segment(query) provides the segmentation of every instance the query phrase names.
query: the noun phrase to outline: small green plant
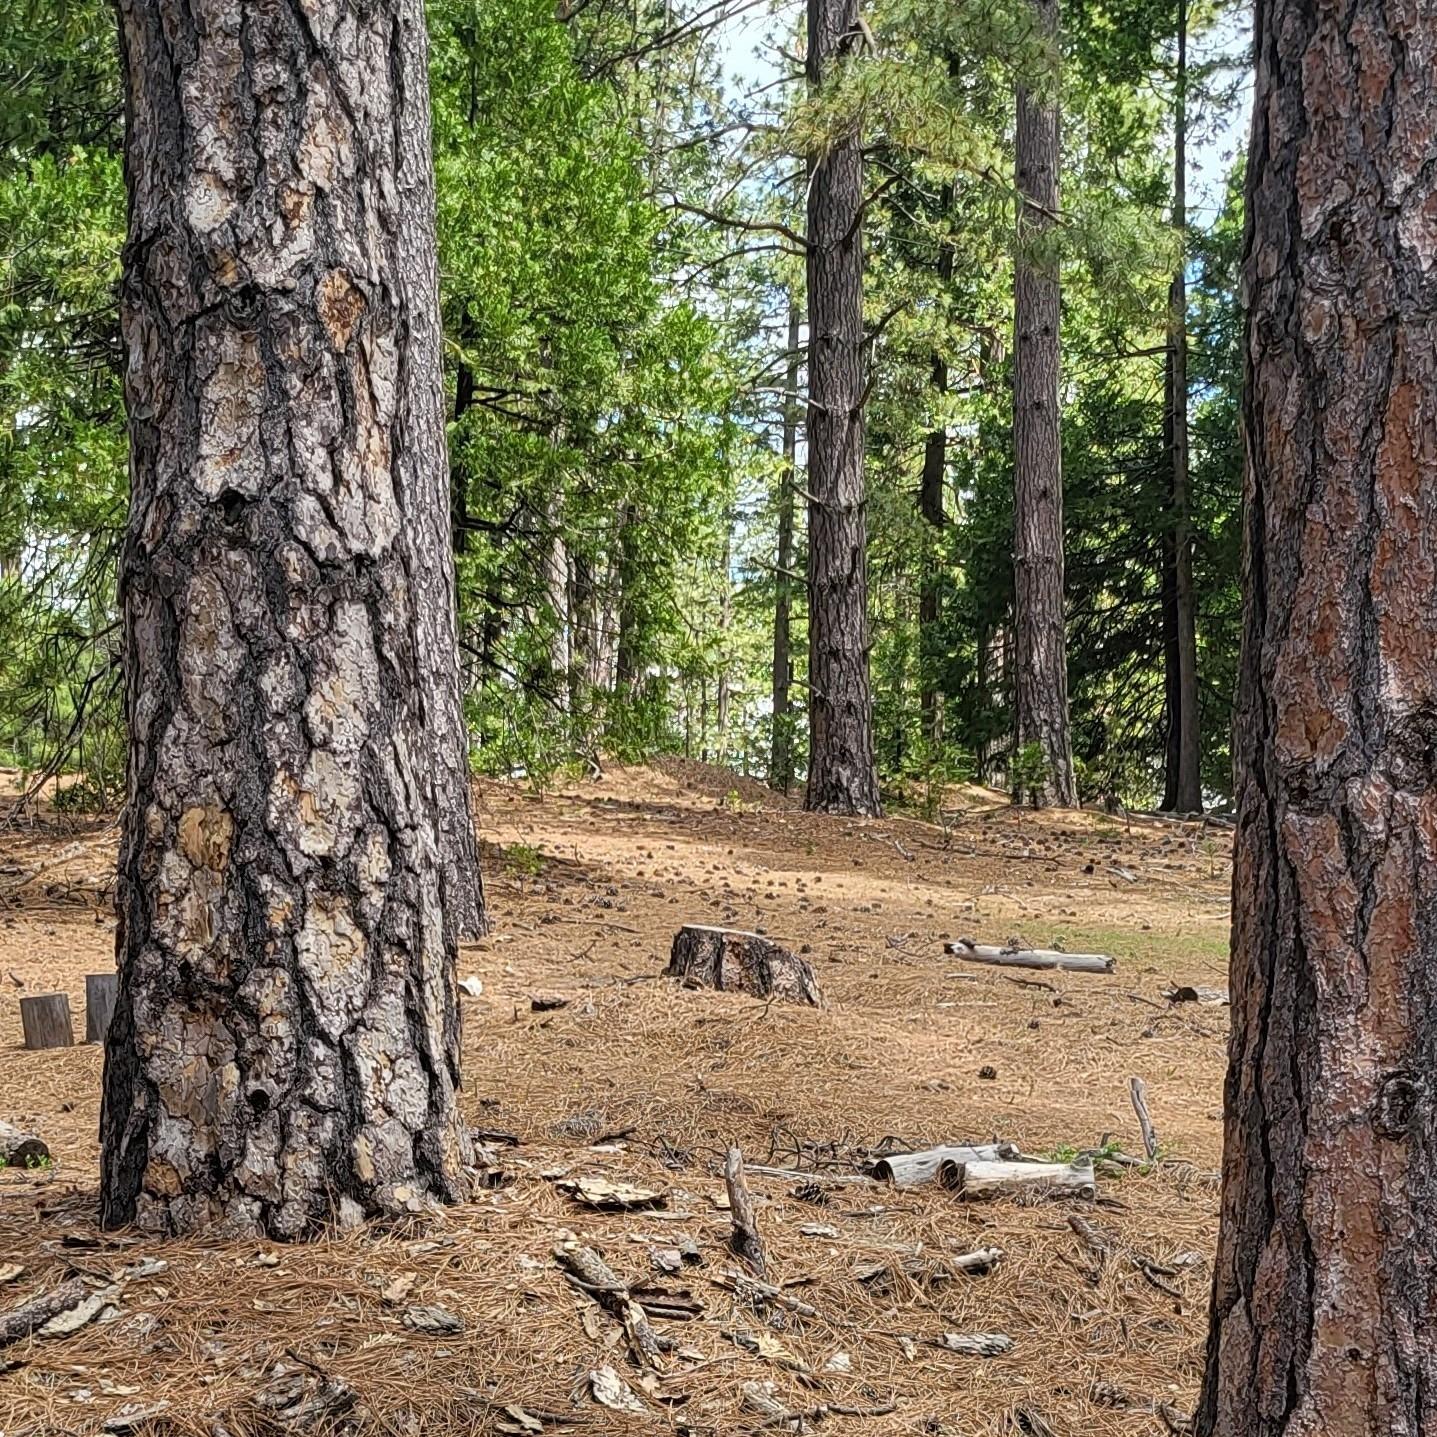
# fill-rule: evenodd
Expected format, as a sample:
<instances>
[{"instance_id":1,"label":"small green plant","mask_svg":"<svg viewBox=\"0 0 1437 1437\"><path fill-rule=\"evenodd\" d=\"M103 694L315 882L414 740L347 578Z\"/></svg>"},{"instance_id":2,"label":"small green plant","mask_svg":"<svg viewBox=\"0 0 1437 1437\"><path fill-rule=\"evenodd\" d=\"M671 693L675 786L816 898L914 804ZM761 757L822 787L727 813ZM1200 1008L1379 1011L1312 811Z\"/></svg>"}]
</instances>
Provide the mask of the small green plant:
<instances>
[{"instance_id":1,"label":"small green plant","mask_svg":"<svg viewBox=\"0 0 1437 1437\"><path fill-rule=\"evenodd\" d=\"M536 878L544 869L544 859L541 853L534 847L521 843L514 843L507 846L504 851L504 864L507 871L521 878Z\"/></svg>"},{"instance_id":2,"label":"small green plant","mask_svg":"<svg viewBox=\"0 0 1437 1437\"><path fill-rule=\"evenodd\" d=\"M1010 763L1010 778L1014 801L1020 804L1026 801L1033 807L1038 807L1048 776L1048 764L1041 745L1035 741L1024 745L1015 752Z\"/></svg>"},{"instance_id":3,"label":"small green plant","mask_svg":"<svg viewBox=\"0 0 1437 1437\"><path fill-rule=\"evenodd\" d=\"M721 802L722 809L730 813L740 813L744 811L744 805L738 791L735 787L731 787L725 794Z\"/></svg>"}]
</instances>

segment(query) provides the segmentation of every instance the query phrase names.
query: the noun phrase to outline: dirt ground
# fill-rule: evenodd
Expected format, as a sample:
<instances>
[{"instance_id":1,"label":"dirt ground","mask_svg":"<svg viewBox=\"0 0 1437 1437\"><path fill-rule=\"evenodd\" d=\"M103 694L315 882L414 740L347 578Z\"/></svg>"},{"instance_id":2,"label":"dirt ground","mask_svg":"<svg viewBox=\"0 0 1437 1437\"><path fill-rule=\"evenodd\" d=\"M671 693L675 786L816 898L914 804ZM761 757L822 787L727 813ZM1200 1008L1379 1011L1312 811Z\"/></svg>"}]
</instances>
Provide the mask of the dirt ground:
<instances>
[{"instance_id":1,"label":"dirt ground","mask_svg":"<svg viewBox=\"0 0 1437 1437\"><path fill-rule=\"evenodd\" d=\"M466 1101L474 1126L493 1131L491 1187L474 1202L406 1230L368 1230L304 1247L142 1239L95 1229L99 1050L22 1051L17 998L65 990L82 1036L84 976L112 965L114 826L42 824L0 833L0 1117L41 1132L56 1158L47 1172L0 1171L0 1313L78 1273L108 1293L97 1319L70 1335L38 1337L0 1348L0 1434L146 1431L226 1436L340 1429L390 1433L794 1431L784 1411L832 1434L1156 1434L1179 1429L1199 1376L1216 1220L1226 1008L1167 1002L1169 984L1225 985L1230 835L1217 828L1089 813L1037 817L971 789L943 824L808 816L756 784L692 763L672 761L534 792L489 782L476 789L493 934L460 952L461 975L479 979L483 994L464 998ZM1128 1093L1132 1075L1145 1079L1163 1160L1153 1168L1100 1168L1098 1202L963 1202L947 1191L752 1176L777 1303L730 1290L722 1154L738 1142L750 1164L851 1174L873 1150L1002 1137L1037 1155L1141 1144ZM674 932L686 920L761 930L807 953L826 995L820 1011L684 989L660 977ZM698 1316L657 1318L659 1371L637 1365L619 1321L566 1280L553 1251L570 1233L601 1251L623 1282L686 1293ZM1115 974L1009 974L946 956L944 938L1113 953ZM666 1195L662 1210L599 1214L582 1207L555 1184L582 1175L635 1183ZM973 1356L940 1345L948 1334L1006 1334L1011 1352ZM951 1259L984 1246L1004 1254L986 1273L957 1272ZM1100 1255L1067 1222L1076 1212L1109 1244ZM605 1406L607 1367L633 1412ZM703 1259L668 1273L685 1238ZM562 996L565 1006L535 1012L534 994Z\"/></svg>"}]
</instances>

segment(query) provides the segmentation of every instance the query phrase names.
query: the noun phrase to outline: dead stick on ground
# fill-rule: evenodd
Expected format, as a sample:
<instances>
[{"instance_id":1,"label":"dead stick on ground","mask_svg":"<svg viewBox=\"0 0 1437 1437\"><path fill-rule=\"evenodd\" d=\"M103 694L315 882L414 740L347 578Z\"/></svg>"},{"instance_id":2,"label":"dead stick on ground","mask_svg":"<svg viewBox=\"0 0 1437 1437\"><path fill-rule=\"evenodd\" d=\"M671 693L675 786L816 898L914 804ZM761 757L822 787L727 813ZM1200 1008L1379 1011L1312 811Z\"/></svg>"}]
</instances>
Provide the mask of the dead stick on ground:
<instances>
[{"instance_id":1,"label":"dead stick on ground","mask_svg":"<svg viewBox=\"0 0 1437 1437\"><path fill-rule=\"evenodd\" d=\"M1155 1160L1158 1152L1158 1139L1148 1110L1146 1088L1142 1079L1135 1076L1130 1078L1130 1094L1132 1103L1141 1131L1146 1154L1149 1160Z\"/></svg>"},{"instance_id":2,"label":"dead stick on ground","mask_svg":"<svg viewBox=\"0 0 1437 1437\"><path fill-rule=\"evenodd\" d=\"M740 1148L733 1146L728 1151L725 1168L725 1177L733 1226L730 1244L732 1250L752 1275L765 1280L767 1276L765 1249L756 1224L756 1213L752 1197L745 1183L743 1159Z\"/></svg>"}]
</instances>

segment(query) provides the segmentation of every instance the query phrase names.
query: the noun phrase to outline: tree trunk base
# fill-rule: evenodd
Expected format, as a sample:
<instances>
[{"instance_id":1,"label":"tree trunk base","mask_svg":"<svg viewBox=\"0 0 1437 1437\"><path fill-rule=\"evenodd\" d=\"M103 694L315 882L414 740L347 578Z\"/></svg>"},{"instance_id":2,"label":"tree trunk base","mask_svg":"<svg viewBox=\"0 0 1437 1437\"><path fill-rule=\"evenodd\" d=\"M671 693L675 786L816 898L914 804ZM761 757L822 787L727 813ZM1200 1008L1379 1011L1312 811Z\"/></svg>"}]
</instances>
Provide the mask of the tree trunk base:
<instances>
[{"instance_id":1,"label":"tree trunk base","mask_svg":"<svg viewBox=\"0 0 1437 1437\"><path fill-rule=\"evenodd\" d=\"M679 978L688 986L711 988L720 991L745 993L754 997L821 1006L822 997L810 963L764 936L744 931L686 924L675 936L666 975Z\"/></svg>"}]
</instances>

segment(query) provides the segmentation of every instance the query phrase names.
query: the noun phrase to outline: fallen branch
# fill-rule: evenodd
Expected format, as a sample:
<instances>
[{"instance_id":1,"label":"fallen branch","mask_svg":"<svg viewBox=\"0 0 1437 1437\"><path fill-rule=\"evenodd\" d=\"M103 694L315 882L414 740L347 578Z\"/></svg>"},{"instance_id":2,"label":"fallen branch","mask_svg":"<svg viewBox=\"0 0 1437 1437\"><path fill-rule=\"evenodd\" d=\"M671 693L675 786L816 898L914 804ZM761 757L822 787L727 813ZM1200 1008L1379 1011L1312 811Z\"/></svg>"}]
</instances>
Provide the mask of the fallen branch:
<instances>
[{"instance_id":1,"label":"fallen branch","mask_svg":"<svg viewBox=\"0 0 1437 1437\"><path fill-rule=\"evenodd\" d=\"M1016 1158L1019 1151L1015 1144L1005 1142L997 1142L989 1144L944 1146L908 1153L888 1154L874 1162L869 1169L871 1176L899 1187L911 1187L934 1181L945 1163L962 1163Z\"/></svg>"},{"instance_id":2,"label":"fallen branch","mask_svg":"<svg viewBox=\"0 0 1437 1437\"><path fill-rule=\"evenodd\" d=\"M1146 1088L1142 1078L1133 1075L1130 1079L1130 1098L1142 1135L1145 1151L1149 1160L1156 1159L1158 1152L1158 1138L1148 1109Z\"/></svg>"},{"instance_id":3,"label":"fallen branch","mask_svg":"<svg viewBox=\"0 0 1437 1437\"><path fill-rule=\"evenodd\" d=\"M975 1162L945 1164L940 1171L940 1182L967 1198L1012 1195L1026 1191L1042 1191L1091 1199L1096 1198L1096 1184L1092 1162L1080 1160L1071 1164L1011 1161Z\"/></svg>"},{"instance_id":4,"label":"fallen branch","mask_svg":"<svg viewBox=\"0 0 1437 1437\"><path fill-rule=\"evenodd\" d=\"M649 1322L643 1307L631 1294L628 1287L592 1248L571 1241L555 1246L554 1257L565 1270L570 1282L590 1297L621 1323L636 1361L657 1368L661 1366L660 1355L661 1345Z\"/></svg>"},{"instance_id":5,"label":"fallen branch","mask_svg":"<svg viewBox=\"0 0 1437 1437\"><path fill-rule=\"evenodd\" d=\"M945 944L945 951L965 961L1010 967L1095 973L1112 973L1116 967L1116 958L1103 954L1067 953L1057 950L1011 948L977 944L966 938Z\"/></svg>"},{"instance_id":6,"label":"fallen branch","mask_svg":"<svg viewBox=\"0 0 1437 1437\"><path fill-rule=\"evenodd\" d=\"M82 1278L73 1278L63 1283L52 1291L38 1295L20 1306L0 1315L0 1349L31 1335L57 1316L75 1307L86 1298L90 1290Z\"/></svg>"}]
</instances>

